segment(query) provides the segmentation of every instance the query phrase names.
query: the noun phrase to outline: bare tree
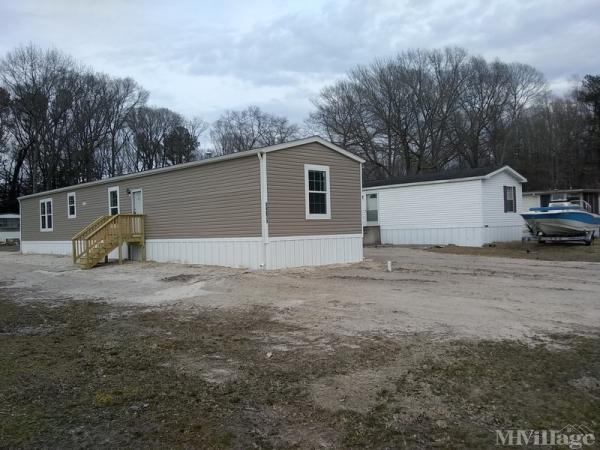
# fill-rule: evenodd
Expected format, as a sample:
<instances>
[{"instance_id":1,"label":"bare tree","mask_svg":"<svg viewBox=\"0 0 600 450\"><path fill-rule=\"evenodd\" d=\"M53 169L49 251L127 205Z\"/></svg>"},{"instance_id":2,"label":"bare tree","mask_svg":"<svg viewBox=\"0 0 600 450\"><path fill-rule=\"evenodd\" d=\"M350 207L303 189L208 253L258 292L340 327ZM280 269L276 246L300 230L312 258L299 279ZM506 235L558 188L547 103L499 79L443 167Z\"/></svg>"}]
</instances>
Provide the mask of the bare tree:
<instances>
[{"instance_id":1,"label":"bare tree","mask_svg":"<svg viewBox=\"0 0 600 450\"><path fill-rule=\"evenodd\" d=\"M298 126L289 123L286 118L273 115L263 112L256 106L251 106L241 111L227 111L213 124L210 134L214 147L218 154L227 154L250 150L256 148L285 142L297 138L299 131Z\"/></svg>"},{"instance_id":2,"label":"bare tree","mask_svg":"<svg viewBox=\"0 0 600 450\"><path fill-rule=\"evenodd\" d=\"M180 115L166 108L154 108L144 106L131 111L127 122L132 134L132 140L129 153L129 171L147 170L194 160L198 158L199 138L200 134L206 129L206 125L198 119L187 121Z\"/></svg>"},{"instance_id":3,"label":"bare tree","mask_svg":"<svg viewBox=\"0 0 600 450\"><path fill-rule=\"evenodd\" d=\"M17 197L22 194L60 187L124 173L183 162L196 158L200 135L207 127L199 120L188 121L175 112L165 109L145 107L149 94L131 79L115 79L83 67L68 56L56 50L43 50L30 44L16 49L0 59L0 208L13 210L17 208Z\"/></svg>"},{"instance_id":4,"label":"bare tree","mask_svg":"<svg viewBox=\"0 0 600 450\"><path fill-rule=\"evenodd\" d=\"M522 114L523 110L540 99L545 94L545 83L541 74L529 66L496 62L489 63L480 57L469 57L465 50L458 48L449 48L442 50L417 50L404 52L393 58L378 61L350 72L346 79L324 89L314 103L316 107L309 120L310 125L319 129L333 141L348 148L367 160L365 178L376 178L407 174L459 165L477 166L501 162L506 159L511 143L516 137L511 134L512 127Z\"/></svg>"}]
</instances>

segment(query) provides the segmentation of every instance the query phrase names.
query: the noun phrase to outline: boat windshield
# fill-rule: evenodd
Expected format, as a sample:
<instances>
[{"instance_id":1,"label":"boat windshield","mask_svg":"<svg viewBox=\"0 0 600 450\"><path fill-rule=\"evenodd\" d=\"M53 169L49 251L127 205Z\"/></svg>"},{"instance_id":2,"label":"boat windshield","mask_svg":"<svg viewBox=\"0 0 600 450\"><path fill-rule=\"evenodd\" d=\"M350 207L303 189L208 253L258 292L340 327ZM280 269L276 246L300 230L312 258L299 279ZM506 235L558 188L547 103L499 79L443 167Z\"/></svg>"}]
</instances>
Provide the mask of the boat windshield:
<instances>
[{"instance_id":1,"label":"boat windshield","mask_svg":"<svg viewBox=\"0 0 600 450\"><path fill-rule=\"evenodd\" d=\"M587 202L583 200L570 200L572 201L558 202L553 202L549 204L549 207L571 207L569 208L577 207L582 210L589 212L592 210L591 205Z\"/></svg>"}]
</instances>

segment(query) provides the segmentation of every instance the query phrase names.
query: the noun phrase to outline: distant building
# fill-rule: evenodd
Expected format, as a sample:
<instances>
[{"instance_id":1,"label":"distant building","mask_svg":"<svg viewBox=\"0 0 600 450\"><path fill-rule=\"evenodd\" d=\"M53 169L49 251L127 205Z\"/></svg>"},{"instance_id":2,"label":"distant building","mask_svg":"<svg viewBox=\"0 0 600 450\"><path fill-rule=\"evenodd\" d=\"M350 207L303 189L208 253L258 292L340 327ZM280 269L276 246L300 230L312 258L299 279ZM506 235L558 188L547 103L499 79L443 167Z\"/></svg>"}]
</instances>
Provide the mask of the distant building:
<instances>
[{"instance_id":1,"label":"distant building","mask_svg":"<svg viewBox=\"0 0 600 450\"><path fill-rule=\"evenodd\" d=\"M18 240L20 237L20 215L16 214L0 214L0 243L4 243L8 240Z\"/></svg>"},{"instance_id":2,"label":"distant building","mask_svg":"<svg viewBox=\"0 0 600 450\"><path fill-rule=\"evenodd\" d=\"M482 168L454 170L434 173L423 173L412 176L398 177L363 184L362 207L365 236L373 240L379 234L381 244L451 244L465 246L480 246L490 242L521 240L525 223L518 213L522 196L522 183L528 181L508 165L500 168Z\"/></svg>"}]
</instances>

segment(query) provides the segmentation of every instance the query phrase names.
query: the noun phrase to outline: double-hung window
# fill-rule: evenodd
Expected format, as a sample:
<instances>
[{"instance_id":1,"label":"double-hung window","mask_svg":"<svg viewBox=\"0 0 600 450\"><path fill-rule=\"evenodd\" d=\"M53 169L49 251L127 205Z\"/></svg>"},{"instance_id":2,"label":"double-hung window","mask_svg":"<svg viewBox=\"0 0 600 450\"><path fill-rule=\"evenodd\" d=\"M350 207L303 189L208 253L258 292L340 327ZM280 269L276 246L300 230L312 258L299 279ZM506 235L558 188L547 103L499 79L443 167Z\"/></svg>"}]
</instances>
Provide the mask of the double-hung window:
<instances>
[{"instance_id":1,"label":"double-hung window","mask_svg":"<svg viewBox=\"0 0 600 450\"><path fill-rule=\"evenodd\" d=\"M305 193L306 219L331 219L330 185L329 166L313 165L306 164L305 166Z\"/></svg>"},{"instance_id":2,"label":"double-hung window","mask_svg":"<svg viewBox=\"0 0 600 450\"><path fill-rule=\"evenodd\" d=\"M504 186L504 212L507 213L512 212L516 212L517 208L516 207L516 188L513 186Z\"/></svg>"},{"instance_id":3,"label":"double-hung window","mask_svg":"<svg viewBox=\"0 0 600 450\"><path fill-rule=\"evenodd\" d=\"M112 187L108 189L108 195L109 215L116 215L120 213L119 191L119 187Z\"/></svg>"},{"instance_id":4,"label":"double-hung window","mask_svg":"<svg viewBox=\"0 0 600 450\"><path fill-rule=\"evenodd\" d=\"M73 193L68 193L67 196L68 218L71 219L76 218L76 193L72 192Z\"/></svg>"},{"instance_id":5,"label":"double-hung window","mask_svg":"<svg viewBox=\"0 0 600 450\"><path fill-rule=\"evenodd\" d=\"M53 206L52 199L44 199L40 201L40 230L43 232L53 231Z\"/></svg>"}]
</instances>

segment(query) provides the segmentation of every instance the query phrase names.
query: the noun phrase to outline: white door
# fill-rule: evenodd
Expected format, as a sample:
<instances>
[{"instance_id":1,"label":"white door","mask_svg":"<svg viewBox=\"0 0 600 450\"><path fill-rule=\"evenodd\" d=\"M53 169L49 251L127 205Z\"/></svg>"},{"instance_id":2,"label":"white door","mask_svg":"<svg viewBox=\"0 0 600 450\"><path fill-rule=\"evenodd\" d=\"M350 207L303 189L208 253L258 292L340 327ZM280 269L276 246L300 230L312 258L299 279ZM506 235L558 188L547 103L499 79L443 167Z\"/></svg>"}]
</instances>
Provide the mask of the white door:
<instances>
[{"instance_id":1,"label":"white door","mask_svg":"<svg viewBox=\"0 0 600 450\"><path fill-rule=\"evenodd\" d=\"M135 214L143 214L143 200L142 191L141 189L139 190L132 190L131 194L132 198L132 213Z\"/></svg>"}]
</instances>

